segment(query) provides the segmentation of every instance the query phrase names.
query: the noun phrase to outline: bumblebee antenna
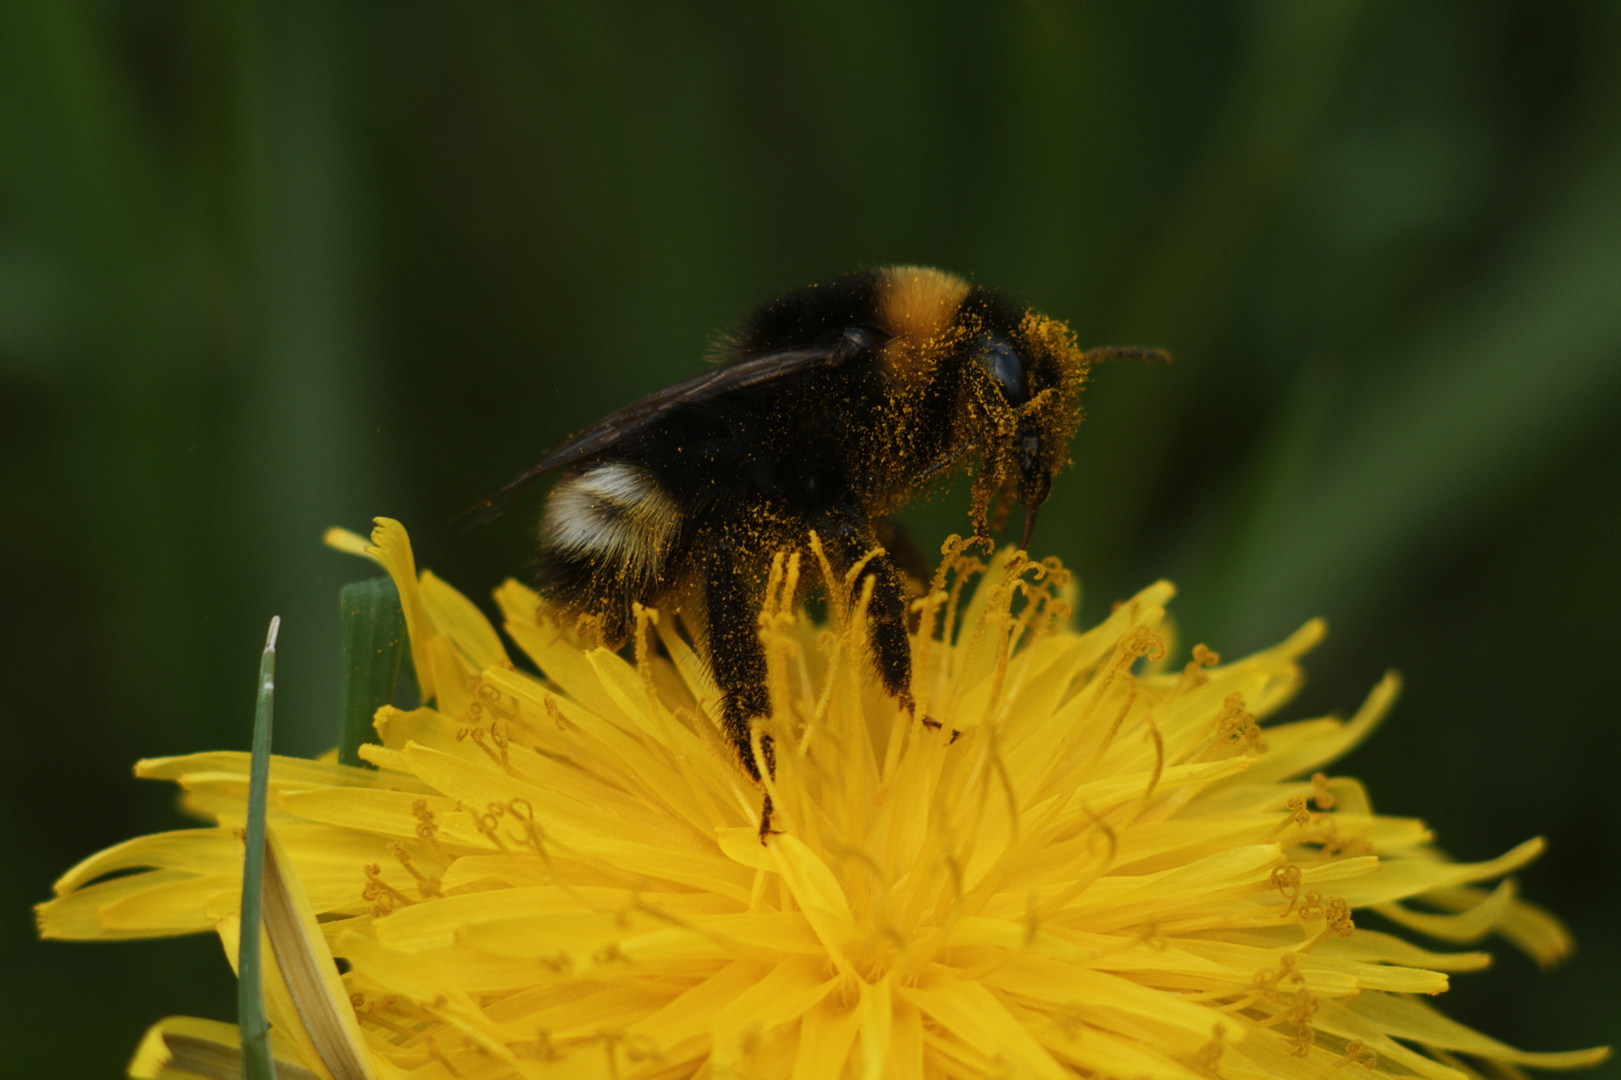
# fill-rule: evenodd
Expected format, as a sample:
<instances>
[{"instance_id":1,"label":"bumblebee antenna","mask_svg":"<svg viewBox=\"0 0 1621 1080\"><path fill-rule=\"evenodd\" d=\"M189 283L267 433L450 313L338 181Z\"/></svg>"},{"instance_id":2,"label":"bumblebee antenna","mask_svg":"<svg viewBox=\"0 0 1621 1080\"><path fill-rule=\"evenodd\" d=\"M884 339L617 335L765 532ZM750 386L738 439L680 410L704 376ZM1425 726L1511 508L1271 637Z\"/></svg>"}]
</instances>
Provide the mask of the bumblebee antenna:
<instances>
[{"instance_id":1,"label":"bumblebee antenna","mask_svg":"<svg viewBox=\"0 0 1621 1080\"><path fill-rule=\"evenodd\" d=\"M1082 362L1089 364L1118 359L1132 359L1150 362L1172 363L1172 356L1168 351L1158 348L1130 346L1104 346L1085 351L1082 355Z\"/></svg>"}]
</instances>

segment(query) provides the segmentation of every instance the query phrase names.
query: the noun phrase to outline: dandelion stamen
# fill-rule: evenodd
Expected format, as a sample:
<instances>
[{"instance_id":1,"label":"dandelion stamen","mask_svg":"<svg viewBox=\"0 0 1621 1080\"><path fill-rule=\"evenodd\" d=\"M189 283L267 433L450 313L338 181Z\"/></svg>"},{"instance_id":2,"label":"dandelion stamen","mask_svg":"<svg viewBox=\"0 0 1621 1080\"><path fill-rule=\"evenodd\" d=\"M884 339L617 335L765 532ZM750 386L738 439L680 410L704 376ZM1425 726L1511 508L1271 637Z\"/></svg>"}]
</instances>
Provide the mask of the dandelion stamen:
<instances>
[{"instance_id":1,"label":"dandelion stamen","mask_svg":"<svg viewBox=\"0 0 1621 1080\"><path fill-rule=\"evenodd\" d=\"M1343 1056L1333 1063L1332 1068L1337 1070L1354 1063L1371 1071L1378 1068L1378 1057L1375 1051L1367 1047L1362 1039L1353 1039L1346 1043Z\"/></svg>"},{"instance_id":2,"label":"dandelion stamen","mask_svg":"<svg viewBox=\"0 0 1621 1080\"><path fill-rule=\"evenodd\" d=\"M1213 1027L1211 1039L1200 1048L1189 1063L1191 1070L1214 1080L1220 1080L1220 1074L1217 1067L1226 1047L1226 1027L1218 1023Z\"/></svg>"},{"instance_id":3,"label":"dandelion stamen","mask_svg":"<svg viewBox=\"0 0 1621 1080\"><path fill-rule=\"evenodd\" d=\"M410 905L416 902L380 878L382 864L374 863L366 865L363 869L366 883L362 890L361 899L368 901L378 901L386 898L389 902L388 909L392 910L394 904Z\"/></svg>"},{"instance_id":4,"label":"dandelion stamen","mask_svg":"<svg viewBox=\"0 0 1621 1080\"><path fill-rule=\"evenodd\" d=\"M1299 866L1288 865L1272 870L1270 877L1271 887L1278 889L1289 900L1283 914L1284 918L1293 913L1302 895L1302 872Z\"/></svg>"},{"instance_id":5,"label":"dandelion stamen","mask_svg":"<svg viewBox=\"0 0 1621 1080\"><path fill-rule=\"evenodd\" d=\"M397 842L389 846L389 850L407 871L416 879L418 890L424 900L442 896L439 879L426 875L414 865L411 855L403 843Z\"/></svg>"},{"instance_id":6,"label":"dandelion stamen","mask_svg":"<svg viewBox=\"0 0 1621 1080\"><path fill-rule=\"evenodd\" d=\"M1335 799L1329 785L1328 777L1323 772L1315 772L1312 776L1313 794L1312 798L1318 810L1323 811L1332 810L1335 804Z\"/></svg>"},{"instance_id":7,"label":"dandelion stamen","mask_svg":"<svg viewBox=\"0 0 1621 1080\"><path fill-rule=\"evenodd\" d=\"M1165 762L1165 748L1164 739L1156 722L1151 714L1145 714L1143 718L1145 729L1144 741L1151 741L1154 747L1155 757L1154 765L1149 779L1132 815L1133 820L1140 817L1147 808L1163 773Z\"/></svg>"}]
</instances>

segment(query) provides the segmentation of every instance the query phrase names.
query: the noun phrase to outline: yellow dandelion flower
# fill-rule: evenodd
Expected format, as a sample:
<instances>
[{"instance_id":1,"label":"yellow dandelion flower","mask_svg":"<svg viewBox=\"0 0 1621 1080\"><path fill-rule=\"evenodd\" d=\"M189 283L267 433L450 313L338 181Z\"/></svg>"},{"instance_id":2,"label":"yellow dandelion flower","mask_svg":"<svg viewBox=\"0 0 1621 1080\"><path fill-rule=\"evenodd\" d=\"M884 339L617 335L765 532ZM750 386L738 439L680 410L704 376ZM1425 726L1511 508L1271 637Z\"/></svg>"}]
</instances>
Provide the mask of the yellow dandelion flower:
<instances>
[{"instance_id":1,"label":"yellow dandelion flower","mask_svg":"<svg viewBox=\"0 0 1621 1080\"><path fill-rule=\"evenodd\" d=\"M1267 651L1227 664L1200 645L1185 668L1166 667L1168 583L1153 584L1085 633L1071 629L1068 574L1006 553L982 567L956 542L924 601L914 645L915 721L879 690L862 649L864 597L813 557L778 560L761 620L774 710L773 834L757 835L761 799L715 719L717 694L697 656L656 612L640 613L634 662L581 643L527 588L509 581L496 592L508 635L543 675L518 669L477 607L429 572L418 574L403 527L381 518L370 544L343 533L333 539L385 565L399 588L426 708L379 710L368 769L277 757L270 768L268 880L280 882L286 926L266 985L274 1051L287 1077L1156 1077L1184 1079L1386 1075L1453 1078L1593 1064L1607 1052L1524 1053L1448 1020L1423 999L1489 961L1483 952L1433 951L1355 923L1362 910L1452 945L1499 933L1546 964L1570 947L1556 920L1516 897L1507 876L1541 852L1538 839L1483 864L1450 862L1420 821L1377 814L1359 782L1322 771L1371 732L1396 694L1386 678L1355 715L1260 727L1300 685L1299 659L1322 635L1316 622ZM248 755L210 753L140 762L136 773L179 783L185 808L213 826L138 838L94 856L67 873L38 915L46 937L111 938L215 931L235 949ZM138 1077L228 1075L233 1027L174 1017L154 1027L131 1068ZM791 604L800 575L828 580L830 624L817 626Z\"/></svg>"}]
</instances>

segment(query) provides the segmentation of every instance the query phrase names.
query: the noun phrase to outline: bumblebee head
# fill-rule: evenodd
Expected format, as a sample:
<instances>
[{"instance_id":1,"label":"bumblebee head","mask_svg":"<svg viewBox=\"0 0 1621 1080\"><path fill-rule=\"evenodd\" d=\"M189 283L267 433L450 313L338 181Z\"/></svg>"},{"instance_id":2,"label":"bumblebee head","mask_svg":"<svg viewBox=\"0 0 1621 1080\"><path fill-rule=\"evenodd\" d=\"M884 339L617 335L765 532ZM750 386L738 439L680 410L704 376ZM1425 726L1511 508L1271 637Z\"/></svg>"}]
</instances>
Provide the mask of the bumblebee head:
<instances>
[{"instance_id":1,"label":"bumblebee head","mask_svg":"<svg viewBox=\"0 0 1621 1080\"><path fill-rule=\"evenodd\" d=\"M991 431L984 447L984 497L976 499L976 516L989 506L989 493L1010 488L1026 511L1022 546L1027 549L1037 510L1050 495L1054 475L1067 463L1069 445L1081 417L1079 395L1087 377L1088 359L1077 347L1068 326L1031 311L1014 320L990 311L968 343L974 361L984 378L980 395Z\"/></svg>"},{"instance_id":2,"label":"bumblebee head","mask_svg":"<svg viewBox=\"0 0 1621 1080\"><path fill-rule=\"evenodd\" d=\"M999 293L927 267L894 266L862 279L874 287L876 322L886 335L878 360L893 384L908 392L929 393L932 386L949 386L957 407L945 447L930 446L907 482L920 485L977 452L982 463L974 484L972 516L979 536L988 535L992 505L1016 497L1026 508L1024 541L1026 550L1037 510L1050 495L1054 476L1068 461L1070 443L1081 418L1080 397L1091 362L1121 356L1169 359L1158 350L1105 348L1081 352L1068 325L1010 303ZM823 294L834 300L836 289Z\"/></svg>"}]
</instances>

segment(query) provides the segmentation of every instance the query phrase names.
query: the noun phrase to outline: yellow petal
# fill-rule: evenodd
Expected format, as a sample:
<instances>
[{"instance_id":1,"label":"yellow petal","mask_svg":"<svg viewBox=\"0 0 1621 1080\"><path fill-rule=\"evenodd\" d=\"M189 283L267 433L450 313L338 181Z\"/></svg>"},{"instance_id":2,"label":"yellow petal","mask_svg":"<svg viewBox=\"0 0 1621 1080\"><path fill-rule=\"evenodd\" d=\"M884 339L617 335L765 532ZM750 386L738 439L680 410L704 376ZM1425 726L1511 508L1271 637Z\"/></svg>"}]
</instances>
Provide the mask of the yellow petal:
<instances>
[{"instance_id":1,"label":"yellow petal","mask_svg":"<svg viewBox=\"0 0 1621 1080\"><path fill-rule=\"evenodd\" d=\"M1223 1022L1222 1013L1194 1002L1187 1001L1122 976L1032 956L1013 956L984 980L1016 999L1058 1007L1078 1002L1095 1006L1099 1011L1157 1021L1156 1026L1180 1032L1195 1043L1203 1041L1215 1024Z\"/></svg>"},{"instance_id":2,"label":"yellow petal","mask_svg":"<svg viewBox=\"0 0 1621 1080\"><path fill-rule=\"evenodd\" d=\"M795 1080L837 1080L846 1074L845 1068L860 1026L860 1015L857 1009L840 1004L830 998L825 997L804 1016L792 1075Z\"/></svg>"},{"instance_id":3,"label":"yellow petal","mask_svg":"<svg viewBox=\"0 0 1621 1080\"><path fill-rule=\"evenodd\" d=\"M1508 1063L1547 1069L1569 1069L1595 1065L1609 1057L1609 1048L1601 1047L1578 1051L1551 1053L1536 1053L1517 1050L1447 1018L1425 1003L1409 997L1381 994L1363 996L1343 1006L1333 1006L1327 1021L1331 1027L1382 1039L1394 1037Z\"/></svg>"},{"instance_id":4,"label":"yellow petal","mask_svg":"<svg viewBox=\"0 0 1621 1080\"><path fill-rule=\"evenodd\" d=\"M159 1021L148 1029L127 1069L127 1075L133 1080L176 1080L240 1075L242 1068L239 1031L236 1025L186 1016L170 1016ZM271 1040L277 1080L320 1080L319 1075L297 1063L294 1049L272 1031Z\"/></svg>"},{"instance_id":5,"label":"yellow petal","mask_svg":"<svg viewBox=\"0 0 1621 1080\"><path fill-rule=\"evenodd\" d=\"M419 583L419 594L423 609L437 632L447 637L468 661L475 672L505 663L508 658L498 636L479 608L457 590L429 571L422 571Z\"/></svg>"},{"instance_id":6,"label":"yellow petal","mask_svg":"<svg viewBox=\"0 0 1621 1080\"><path fill-rule=\"evenodd\" d=\"M1279 780L1303 775L1347 754L1368 737L1388 714L1401 690L1400 676L1389 672L1373 689L1349 722L1329 720L1311 721L1270 728L1267 735L1269 750L1257 763L1252 779L1264 781Z\"/></svg>"},{"instance_id":7,"label":"yellow petal","mask_svg":"<svg viewBox=\"0 0 1621 1080\"><path fill-rule=\"evenodd\" d=\"M344 553L367 558L372 558L368 550L371 545L368 539L342 527L330 527L323 536L322 541L324 545Z\"/></svg>"},{"instance_id":8,"label":"yellow petal","mask_svg":"<svg viewBox=\"0 0 1621 1080\"><path fill-rule=\"evenodd\" d=\"M681 995L649 1017L631 1026L630 1032L647 1040L652 1046L668 1050L696 1037L701 1037L707 1047L714 1015L760 982L771 970L772 966L754 961L736 961Z\"/></svg>"},{"instance_id":9,"label":"yellow petal","mask_svg":"<svg viewBox=\"0 0 1621 1080\"><path fill-rule=\"evenodd\" d=\"M942 1025L956 1038L986 1058L1004 1063L1014 1075L1063 1080L1068 1074L992 992L981 983L964 981L938 970L924 984L917 987L896 987L897 994Z\"/></svg>"},{"instance_id":10,"label":"yellow petal","mask_svg":"<svg viewBox=\"0 0 1621 1080\"><path fill-rule=\"evenodd\" d=\"M82 861L68 871L53 884L53 891L60 897L105 874L124 869L154 867L188 871L195 874L230 873L240 869L239 841L233 830L217 828L182 830L147 835L117 844Z\"/></svg>"},{"instance_id":11,"label":"yellow petal","mask_svg":"<svg viewBox=\"0 0 1621 1080\"><path fill-rule=\"evenodd\" d=\"M778 869L824 945L835 959L841 958L860 941L860 936L841 886L825 863L799 839L791 835L773 837L770 849Z\"/></svg>"},{"instance_id":12,"label":"yellow petal","mask_svg":"<svg viewBox=\"0 0 1621 1080\"><path fill-rule=\"evenodd\" d=\"M64 940L110 940L187 934L210 931L216 920L207 907L211 895L232 889L239 875L201 875L181 870L154 870L96 883L37 906L36 917L41 937Z\"/></svg>"},{"instance_id":13,"label":"yellow petal","mask_svg":"<svg viewBox=\"0 0 1621 1080\"><path fill-rule=\"evenodd\" d=\"M1327 939L1318 945L1314 953L1321 957L1332 957L1369 962L1379 962L1451 972L1465 972L1483 970L1491 965L1491 954L1480 952L1439 953L1424 949L1398 937L1359 927L1351 937Z\"/></svg>"},{"instance_id":14,"label":"yellow petal","mask_svg":"<svg viewBox=\"0 0 1621 1080\"><path fill-rule=\"evenodd\" d=\"M1433 890L1497 878L1513 872L1537 858L1545 848L1544 840L1534 838L1523 843L1498 858L1478 863L1449 863L1434 859L1381 859L1379 874L1341 885L1337 890L1347 902L1355 906L1371 906L1421 894Z\"/></svg>"},{"instance_id":15,"label":"yellow petal","mask_svg":"<svg viewBox=\"0 0 1621 1080\"><path fill-rule=\"evenodd\" d=\"M748 1044L778 1026L798 1019L824 999L838 982L825 958L793 957L778 964L745 995L741 995L715 1013L712 1028L711 1059L718 1068L731 1067L749 1054Z\"/></svg>"},{"instance_id":16,"label":"yellow petal","mask_svg":"<svg viewBox=\"0 0 1621 1080\"><path fill-rule=\"evenodd\" d=\"M1393 921L1441 940L1462 943L1476 942L1492 932L1507 912L1515 894L1515 884L1511 881L1503 881L1485 900L1474 907L1454 914L1442 914L1414 911L1395 903L1378 905L1373 909Z\"/></svg>"},{"instance_id":17,"label":"yellow petal","mask_svg":"<svg viewBox=\"0 0 1621 1080\"><path fill-rule=\"evenodd\" d=\"M324 786L412 790L428 793L432 790L409 775L397 772L385 773L347 765L270 755L270 780L273 790L284 788L299 789ZM215 751L203 753L141 760L135 765L135 775L139 778L181 780L190 775L221 773L246 777L250 771L251 754L237 751Z\"/></svg>"},{"instance_id":18,"label":"yellow petal","mask_svg":"<svg viewBox=\"0 0 1621 1080\"><path fill-rule=\"evenodd\" d=\"M1550 912L1515 895L1510 887L1508 903L1496 913L1493 920L1494 930L1513 943L1541 966L1547 968L1568 957L1574 948L1574 943L1562 922ZM1433 890L1422 895L1423 902L1451 911L1467 912L1486 900L1489 894L1482 889L1464 886Z\"/></svg>"},{"instance_id":19,"label":"yellow petal","mask_svg":"<svg viewBox=\"0 0 1621 1080\"><path fill-rule=\"evenodd\" d=\"M268 829L264 868L263 916L265 931L300 1018L322 1062L337 1080L371 1080L375 1076L362 1034L333 959L318 926L314 910L293 869L291 858L273 828Z\"/></svg>"},{"instance_id":20,"label":"yellow petal","mask_svg":"<svg viewBox=\"0 0 1621 1080\"><path fill-rule=\"evenodd\" d=\"M375 518L371 537L372 545L364 551L388 571L398 590L405 618L419 690L423 701L434 699L438 689L433 681L434 671L427 649L427 643L438 633L421 601L416 566L408 535L400 522L388 518Z\"/></svg>"},{"instance_id":21,"label":"yellow petal","mask_svg":"<svg viewBox=\"0 0 1621 1080\"><path fill-rule=\"evenodd\" d=\"M862 981L860 985L859 1022L862 1056L862 1075L865 1080L878 1080L887 1074L893 1076L888 1070L892 1057L892 1050L897 1047L894 997L890 981L887 977L872 983Z\"/></svg>"}]
</instances>

